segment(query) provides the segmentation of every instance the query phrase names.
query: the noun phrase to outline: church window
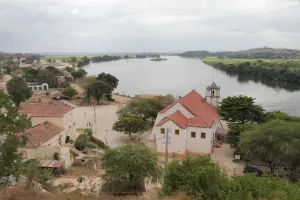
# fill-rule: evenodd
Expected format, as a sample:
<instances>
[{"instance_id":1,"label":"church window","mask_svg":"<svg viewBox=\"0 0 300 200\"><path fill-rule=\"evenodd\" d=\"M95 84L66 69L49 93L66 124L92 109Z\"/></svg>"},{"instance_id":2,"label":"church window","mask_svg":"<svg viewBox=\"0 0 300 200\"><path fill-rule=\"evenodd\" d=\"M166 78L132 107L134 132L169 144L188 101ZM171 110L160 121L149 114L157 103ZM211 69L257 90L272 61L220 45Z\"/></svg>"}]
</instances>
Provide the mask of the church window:
<instances>
[{"instance_id":1,"label":"church window","mask_svg":"<svg viewBox=\"0 0 300 200\"><path fill-rule=\"evenodd\" d=\"M191 137L194 138L196 137L196 132L191 132Z\"/></svg>"},{"instance_id":2,"label":"church window","mask_svg":"<svg viewBox=\"0 0 300 200\"><path fill-rule=\"evenodd\" d=\"M213 89L212 92L212 96L214 96L215 91Z\"/></svg>"},{"instance_id":3,"label":"church window","mask_svg":"<svg viewBox=\"0 0 300 200\"><path fill-rule=\"evenodd\" d=\"M165 129L163 128L161 128L161 134L164 134L165 133Z\"/></svg>"},{"instance_id":4,"label":"church window","mask_svg":"<svg viewBox=\"0 0 300 200\"><path fill-rule=\"evenodd\" d=\"M201 138L206 138L206 133L202 132L201 134Z\"/></svg>"},{"instance_id":5,"label":"church window","mask_svg":"<svg viewBox=\"0 0 300 200\"><path fill-rule=\"evenodd\" d=\"M175 135L179 135L179 130L177 129L175 129Z\"/></svg>"}]
</instances>

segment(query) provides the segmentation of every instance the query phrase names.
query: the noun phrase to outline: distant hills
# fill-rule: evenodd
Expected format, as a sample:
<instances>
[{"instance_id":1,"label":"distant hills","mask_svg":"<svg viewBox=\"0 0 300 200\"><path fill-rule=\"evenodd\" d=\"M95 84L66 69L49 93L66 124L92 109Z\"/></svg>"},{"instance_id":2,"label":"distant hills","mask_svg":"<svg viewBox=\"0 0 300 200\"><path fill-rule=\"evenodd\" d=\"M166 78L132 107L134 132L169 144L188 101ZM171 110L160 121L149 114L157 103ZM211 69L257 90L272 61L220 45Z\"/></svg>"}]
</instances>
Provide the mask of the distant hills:
<instances>
[{"instance_id":1,"label":"distant hills","mask_svg":"<svg viewBox=\"0 0 300 200\"><path fill-rule=\"evenodd\" d=\"M269 48L268 48L254 48L256 49L252 49L240 51L234 51L236 52L230 51L217 52L201 51L188 51L178 55L185 57L199 57L201 58L211 56L215 56L221 58L227 57L228 58L243 58L264 59L293 59L300 58L300 50L292 49Z\"/></svg>"}]
</instances>

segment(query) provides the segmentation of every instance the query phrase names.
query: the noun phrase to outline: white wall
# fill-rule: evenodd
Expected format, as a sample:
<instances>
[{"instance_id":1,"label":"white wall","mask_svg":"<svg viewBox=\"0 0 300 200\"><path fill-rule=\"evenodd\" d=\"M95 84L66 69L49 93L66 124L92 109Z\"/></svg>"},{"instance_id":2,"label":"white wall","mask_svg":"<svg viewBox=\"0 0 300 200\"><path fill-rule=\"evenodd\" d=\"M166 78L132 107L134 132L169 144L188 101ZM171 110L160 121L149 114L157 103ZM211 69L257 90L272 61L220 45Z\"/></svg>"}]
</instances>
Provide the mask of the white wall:
<instances>
[{"instance_id":1,"label":"white wall","mask_svg":"<svg viewBox=\"0 0 300 200\"><path fill-rule=\"evenodd\" d=\"M204 153L211 153L212 145L212 130L211 128L189 127L187 129L186 139L187 147L187 151L191 152ZM206 133L206 138L201 138L201 132ZM196 132L196 136L195 138L191 137L191 132Z\"/></svg>"},{"instance_id":2,"label":"white wall","mask_svg":"<svg viewBox=\"0 0 300 200\"><path fill-rule=\"evenodd\" d=\"M156 150L159 152L165 152L166 140L164 137L166 134L167 128L171 128L171 132L169 132L169 134L170 140L169 138L170 143L168 145L168 149L169 153L173 153L173 152L177 154L185 154L186 150L185 143L186 145L185 139L186 141L186 130L179 127L171 121L166 122L166 123L159 127L154 127L153 130L154 135L155 133L156 141ZM165 128L165 134L161 134L161 128ZM178 129L179 131L179 135L175 135L175 129Z\"/></svg>"},{"instance_id":3,"label":"white wall","mask_svg":"<svg viewBox=\"0 0 300 200\"><path fill-rule=\"evenodd\" d=\"M180 111L185 117L189 118L189 119L194 117L195 116L191 113L179 103L176 104L170 108L166 112L162 113L159 113L156 119L156 122L154 123L157 123L162 119L165 117L169 116L176 112L176 111Z\"/></svg>"}]
</instances>

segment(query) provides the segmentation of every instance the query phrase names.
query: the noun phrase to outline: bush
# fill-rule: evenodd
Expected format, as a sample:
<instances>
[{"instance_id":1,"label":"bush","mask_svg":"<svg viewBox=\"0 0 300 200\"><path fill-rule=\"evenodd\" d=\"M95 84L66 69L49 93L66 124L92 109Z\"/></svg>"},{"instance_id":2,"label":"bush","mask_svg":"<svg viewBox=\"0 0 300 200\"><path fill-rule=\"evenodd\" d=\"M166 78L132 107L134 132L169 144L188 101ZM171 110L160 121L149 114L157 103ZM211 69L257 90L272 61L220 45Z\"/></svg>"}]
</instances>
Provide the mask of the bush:
<instances>
[{"instance_id":1,"label":"bush","mask_svg":"<svg viewBox=\"0 0 300 200\"><path fill-rule=\"evenodd\" d=\"M79 135L75 142L75 148L81 151L82 150L86 149L85 148L88 144L90 139L88 135L84 134L80 134L82 135Z\"/></svg>"},{"instance_id":2,"label":"bush","mask_svg":"<svg viewBox=\"0 0 300 200\"><path fill-rule=\"evenodd\" d=\"M87 148L96 149L98 147L94 144L88 143L86 146Z\"/></svg>"},{"instance_id":3,"label":"bush","mask_svg":"<svg viewBox=\"0 0 300 200\"><path fill-rule=\"evenodd\" d=\"M103 141L92 136L91 136L90 140L93 142L99 147L104 149L108 148Z\"/></svg>"},{"instance_id":4,"label":"bush","mask_svg":"<svg viewBox=\"0 0 300 200\"><path fill-rule=\"evenodd\" d=\"M59 160L59 153L57 152L56 151L53 155L53 159L55 160Z\"/></svg>"}]
</instances>

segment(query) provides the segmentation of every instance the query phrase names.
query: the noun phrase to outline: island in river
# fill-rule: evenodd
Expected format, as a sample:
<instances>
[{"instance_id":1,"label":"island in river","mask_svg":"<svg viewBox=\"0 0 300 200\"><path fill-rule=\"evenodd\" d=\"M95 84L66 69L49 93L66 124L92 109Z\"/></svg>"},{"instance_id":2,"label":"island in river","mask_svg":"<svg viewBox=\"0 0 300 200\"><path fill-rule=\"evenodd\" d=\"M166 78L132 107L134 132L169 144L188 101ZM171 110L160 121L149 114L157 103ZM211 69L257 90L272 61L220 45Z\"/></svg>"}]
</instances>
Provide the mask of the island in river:
<instances>
[{"instance_id":1,"label":"island in river","mask_svg":"<svg viewBox=\"0 0 300 200\"><path fill-rule=\"evenodd\" d=\"M150 59L152 61L165 61L169 59L165 58L162 58L159 57Z\"/></svg>"}]
</instances>

